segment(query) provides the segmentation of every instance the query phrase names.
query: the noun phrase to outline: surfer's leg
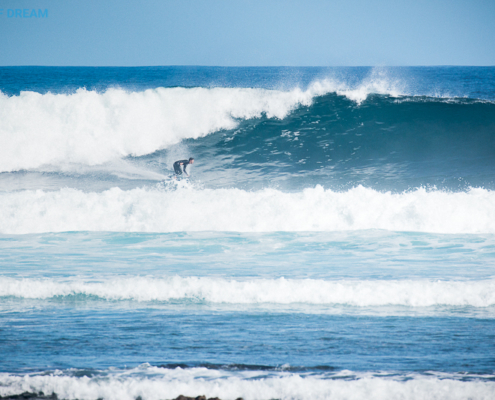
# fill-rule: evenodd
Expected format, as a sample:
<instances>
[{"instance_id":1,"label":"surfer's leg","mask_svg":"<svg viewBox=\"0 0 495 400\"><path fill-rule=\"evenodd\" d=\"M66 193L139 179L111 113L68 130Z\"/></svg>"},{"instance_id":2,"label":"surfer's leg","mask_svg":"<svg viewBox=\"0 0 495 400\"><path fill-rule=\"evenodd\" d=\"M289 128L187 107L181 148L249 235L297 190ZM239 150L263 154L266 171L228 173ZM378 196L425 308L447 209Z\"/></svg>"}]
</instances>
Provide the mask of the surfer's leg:
<instances>
[{"instance_id":1,"label":"surfer's leg","mask_svg":"<svg viewBox=\"0 0 495 400\"><path fill-rule=\"evenodd\" d=\"M177 175L181 175L182 173L182 172L181 168L179 164L174 163L173 167L174 167L175 174Z\"/></svg>"}]
</instances>

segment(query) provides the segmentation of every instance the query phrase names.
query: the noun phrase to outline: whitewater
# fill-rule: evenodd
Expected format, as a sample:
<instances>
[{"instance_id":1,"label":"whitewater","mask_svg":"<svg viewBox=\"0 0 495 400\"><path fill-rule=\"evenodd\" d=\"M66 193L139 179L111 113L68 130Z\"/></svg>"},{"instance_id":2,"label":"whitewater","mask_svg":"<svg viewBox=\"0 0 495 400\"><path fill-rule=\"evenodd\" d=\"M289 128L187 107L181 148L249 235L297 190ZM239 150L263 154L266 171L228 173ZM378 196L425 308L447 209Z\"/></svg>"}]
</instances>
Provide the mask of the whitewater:
<instances>
[{"instance_id":1,"label":"whitewater","mask_svg":"<svg viewBox=\"0 0 495 400\"><path fill-rule=\"evenodd\" d=\"M173 399L179 395L253 399L490 399L494 397L495 265L495 74L492 67L378 68L212 68L202 67L110 68L0 67L0 379L0 396L9 399L26 392L39 398L78 399ZM189 178L173 176L173 162L194 156Z\"/></svg>"},{"instance_id":2,"label":"whitewater","mask_svg":"<svg viewBox=\"0 0 495 400\"><path fill-rule=\"evenodd\" d=\"M336 192L317 186L298 193L285 193L271 188L254 192L236 189L207 189L199 190L192 188L169 190L162 188L142 188L124 191L116 187L99 193L86 193L80 190L66 188L53 192L39 190L0 194L0 232L14 234L73 231L159 232L202 231L270 232L283 231L332 231L382 229L394 231L412 231L436 233L495 233L495 192L484 189L471 189L467 192L453 193L442 191L428 191L423 188L398 194L380 192L360 186L344 192ZM178 210L176 205L181 203L187 198L187 206Z\"/></svg>"},{"instance_id":3,"label":"whitewater","mask_svg":"<svg viewBox=\"0 0 495 400\"><path fill-rule=\"evenodd\" d=\"M147 278L137 277L107 279L100 282L85 281L80 278L72 282L67 282L50 279L20 279L4 278L0 280L0 297L13 297L33 299L51 299L82 295L107 300L157 301L162 302L186 300L214 303L251 304L265 303L282 304L298 303L317 304L343 304L362 307L369 306L397 305L413 307L425 307L439 305L483 307L495 306L495 280L477 281L443 281L419 280L353 281L298 280L281 278L274 280L265 279L242 281L196 277L183 278L178 276L158 279Z\"/></svg>"},{"instance_id":4,"label":"whitewater","mask_svg":"<svg viewBox=\"0 0 495 400\"><path fill-rule=\"evenodd\" d=\"M170 371L143 365L139 370L126 372L112 371L105 380L98 377L56 376L31 376L19 377L0 375L15 390L1 389L0 394L31 391L60 393L64 398L76 397L82 399L104 398L132 400L139 396L154 399L160 399L159 393L169 393L173 397L185 392L204 393L208 396L219 395L223 398L233 398L240 393L245 398L261 398L268 397L326 399L330 397L352 399L381 398L386 394L403 399L464 399L475 391L479 394L476 399L490 399L493 392L493 385L485 382L462 381L460 376L453 379L446 379L442 376L408 376L409 380L401 381L391 377L354 374L350 371L346 371L342 374L327 374L324 379L308 374L296 374L288 372L265 371L227 372L212 371L205 368L197 368L187 371L180 369ZM145 372L149 377L139 379L133 376L137 372Z\"/></svg>"}]
</instances>

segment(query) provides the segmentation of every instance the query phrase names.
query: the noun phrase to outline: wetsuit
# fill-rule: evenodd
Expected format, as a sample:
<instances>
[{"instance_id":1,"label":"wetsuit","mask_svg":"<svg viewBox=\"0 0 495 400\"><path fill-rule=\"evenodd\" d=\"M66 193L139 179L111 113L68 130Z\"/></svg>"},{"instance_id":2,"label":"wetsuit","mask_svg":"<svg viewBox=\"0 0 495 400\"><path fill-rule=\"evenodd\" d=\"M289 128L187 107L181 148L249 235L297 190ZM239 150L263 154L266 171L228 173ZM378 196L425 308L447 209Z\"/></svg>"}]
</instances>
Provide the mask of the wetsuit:
<instances>
[{"instance_id":1,"label":"wetsuit","mask_svg":"<svg viewBox=\"0 0 495 400\"><path fill-rule=\"evenodd\" d=\"M182 170L180 164L182 164L184 173L188 174L186 170L187 165L189 165L189 160L181 160L174 162L173 166L174 170L177 175L181 175L182 174Z\"/></svg>"}]
</instances>

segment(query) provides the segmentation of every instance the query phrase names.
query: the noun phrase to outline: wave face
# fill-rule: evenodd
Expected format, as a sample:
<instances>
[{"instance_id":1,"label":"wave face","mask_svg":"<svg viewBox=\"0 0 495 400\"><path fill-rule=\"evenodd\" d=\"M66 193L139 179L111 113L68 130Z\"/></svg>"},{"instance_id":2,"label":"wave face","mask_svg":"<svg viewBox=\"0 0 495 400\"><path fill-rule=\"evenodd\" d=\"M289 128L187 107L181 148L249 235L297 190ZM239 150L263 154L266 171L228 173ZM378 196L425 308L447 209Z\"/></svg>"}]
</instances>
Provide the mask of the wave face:
<instances>
[{"instance_id":1,"label":"wave face","mask_svg":"<svg viewBox=\"0 0 495 400\"><path fill-rule=\"evenodd\" d=\"M336 92L316 97L310 107L299 107L282 120L263 118L241 124L237 130L216 135L190 144L190 148L206 166L206 173L215 173L217 181L224 179L233 185L249 188L272 185L291 190L304 186L320 184L333 189L346 189L359 184L381 190L404 190L425 186L457 191L464 190L470 186L494 189L493 170L495 166L495 103L464 99L447 99L369 94L361 104ZM222 159L222 167L234 169L235 180L222 170L215 172L215 162ZM209 152L202 152L206 142ZM205 182L211 183L207 174Z\"/></svg>"}]
</instances>

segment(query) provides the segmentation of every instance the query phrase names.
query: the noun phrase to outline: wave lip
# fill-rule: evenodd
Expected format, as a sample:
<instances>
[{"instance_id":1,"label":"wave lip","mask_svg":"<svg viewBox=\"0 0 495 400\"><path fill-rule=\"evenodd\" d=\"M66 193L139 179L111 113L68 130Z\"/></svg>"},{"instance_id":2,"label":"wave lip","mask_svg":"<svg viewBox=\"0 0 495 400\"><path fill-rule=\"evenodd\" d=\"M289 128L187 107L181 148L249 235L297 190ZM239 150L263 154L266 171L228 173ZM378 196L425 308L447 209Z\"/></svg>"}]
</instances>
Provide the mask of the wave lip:
<instances>
[{"instance_id":1,"label":"wave lip","mask_svg":"<svg viewBox=\"0 0 495 400\"><path fill-rule=\"evenodd\" d=\"M280 399L322 400L330 398L335 399L360 399L367 398L416 400L421 399L454 400L490 400L495 394L495 383L489 380L494 376L478 377L467 380L465 375L431 373L426 375L416 374L391 374L355 373L347 370L336 373L316 374L312 373L300 374L286 372L209 370L205 368L177 369L165 369L144 365L127 371L104 371L104 376L93 374L89 376L73 376L59 371L49 374L27 374L22 376L0 373L0 396L10 396L24 392L39 393L55 393L59 399L68 399L95 400L99 398L107 400L134 400L139 397L145 400L173 399L182 394L193 396L203 394L209 397L219 397L223 399L234 399L239 397L256 400L275 398Z\"/></svg>"},{"instance_id":2,"label":"wave lip","mask_svg":"<svg viewBox=\"0 0 495 400\"><path fill-rule=\"evenodd\" d=\"M296 193L288 193L273 189L250 192L238 189L199 189L186 188L170 191L160 188L143 188L126 191L116 188L99 193L69 189L47 192L39 190L0 194L0 233L11 234L74 231L165 232L198 231L272 232L281 231L349 231L375 229L437 233L495 233L495 192L480 188L462 192L429 191L422 189L401 193L382 192L359 186L344 192L327 191L319 185Z\"/></svg>"},{"instance_id":3,"label":"wave lip","mask_svg":"<svg viewBox=\"0 0 495 400\"><path fill-rule=\"evenodd\" d=\"M395 280L347 280L333 281L309 279L264 279L240 281L230 279L197 277L175 277L166 278L136 277L108 279L98 282L80 280L62 281L51 279L17 279L5 277L0 277L0 297L15 297L29 299L47 299L80 295L115 301L129 300L141 302L154 301L187 301L229 304L287 304L300 303L318 305L347 305L359 307L387 306L391 305L412 307L451 306L489 307L495 305L495 280L469 281Z\"/></svg>"}]
</instances>

